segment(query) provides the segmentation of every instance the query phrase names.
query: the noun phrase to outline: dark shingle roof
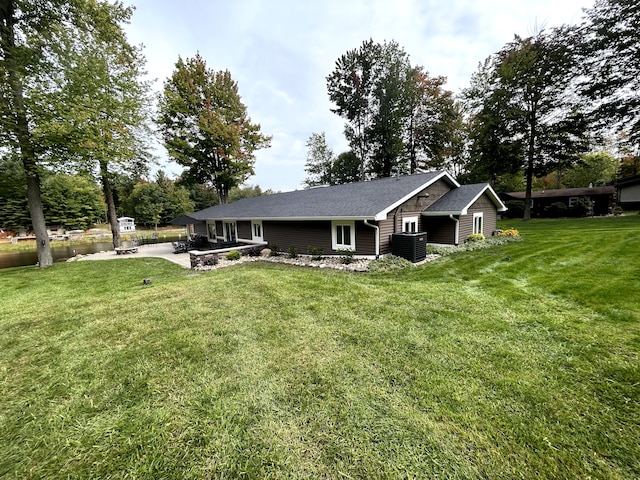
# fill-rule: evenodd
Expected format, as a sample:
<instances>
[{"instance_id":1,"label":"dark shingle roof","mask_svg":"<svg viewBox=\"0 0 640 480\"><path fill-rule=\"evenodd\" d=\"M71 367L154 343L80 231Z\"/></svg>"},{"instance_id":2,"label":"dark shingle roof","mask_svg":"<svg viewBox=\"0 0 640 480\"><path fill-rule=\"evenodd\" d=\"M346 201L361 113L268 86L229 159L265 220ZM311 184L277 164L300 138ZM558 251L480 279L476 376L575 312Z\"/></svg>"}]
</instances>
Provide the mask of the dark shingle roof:
<instances>
[{"instance_id":1,"label":"dark shingle roof","mask_svg":"<svg viewBox=\"0 0 640 480\"><path fill-rule=\"evenodd\" d=\"M486 192L498 208L498 212L506 209L493 190L488 184L484 183L479 184L463 185L458 188L451 190L427 208L422 214L432 216L451 214L466 214L467 209L484 193Z\"/></svg>"},{"instance_id":2,"label":"dark shingle roof","mask_svg":"<svg viewBox=\"0 0 640 480\"><path fill-rule=\"evenodd\" d=\"M379 179L362 182L281 193L243 199L224 205L213 206L190 215L193 218L202 220L209 219L325 219L331 218L340 219L372 219L393 208L440 178L446 178L453 187L459 185L447 172L437 171L420 174Z\"/></svg>"}]
</instances>

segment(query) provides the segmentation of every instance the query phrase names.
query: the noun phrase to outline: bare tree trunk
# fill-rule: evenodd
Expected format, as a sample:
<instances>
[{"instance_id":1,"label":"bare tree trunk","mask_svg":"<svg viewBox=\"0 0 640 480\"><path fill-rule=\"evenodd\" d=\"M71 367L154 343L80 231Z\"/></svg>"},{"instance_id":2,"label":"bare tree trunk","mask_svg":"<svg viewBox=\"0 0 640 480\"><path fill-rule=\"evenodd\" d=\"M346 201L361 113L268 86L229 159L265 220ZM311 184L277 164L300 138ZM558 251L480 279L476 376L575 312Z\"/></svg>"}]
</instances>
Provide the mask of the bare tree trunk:
<instances>
[{"instance_id":1,"label":"bare tree trunk","mask_svg":"<svg viewBox=\"0 0 640 480\"><path fill-rule=\"evenodd\" d=\"M38 261L40 267L45 268L51 266L53 262L45 220L42 207L40 181L34 149L31 143L31 139L23 94L23 86L18 75L19 70L17 61L14 55L15 45L15 32L14 28L15 20L15 0L3 0L0 5L1 24L0 29L0 35L2 39L2 47L8 74L8 80L11 90L11 101L13 105L13 121L10 127L17 138L27 182L28 196L28 203L32 225L36 237Z\"/></svg>"},{"instance_id":2,"label":"bare tree trunk","mask_svg":"<svg viewBox=\"0 0 640 480\"><path fill-rule=\"evenodd\" d=\"M108 176L107 162L103 161L100 161L100 168L101 180L107 208L108 219L111 229L114 248L117 248L121 246L120 228L117 219L117 214L113 195Z\"/></svg>"}]
</instances>

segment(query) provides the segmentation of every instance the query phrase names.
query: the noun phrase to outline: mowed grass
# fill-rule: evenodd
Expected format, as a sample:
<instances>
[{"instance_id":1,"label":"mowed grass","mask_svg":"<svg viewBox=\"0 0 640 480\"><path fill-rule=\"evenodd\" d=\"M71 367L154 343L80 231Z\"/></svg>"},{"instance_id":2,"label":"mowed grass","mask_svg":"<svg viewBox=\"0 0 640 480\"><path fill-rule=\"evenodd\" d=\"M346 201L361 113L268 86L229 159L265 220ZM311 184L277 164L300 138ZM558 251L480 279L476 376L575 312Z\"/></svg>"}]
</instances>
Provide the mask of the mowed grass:
<instances>
[{"instance_id":1,"label":"mowed grass","mask_svg":"<svg viewBox=\"0 0 640 480\"><path fill-rule=\"evenodd\" d=\"M198 275L160 259L137 259L59 264L43 272L31 267L0 271L0 353L0 477L5 478L465 478L584 478L621 479L640 478L640 293L640 216L633 217L504 223L519 229L525 241L484 250L451 255L414 269L384 274L353 274L254 262Z\"/></svg>"}]
</instances>

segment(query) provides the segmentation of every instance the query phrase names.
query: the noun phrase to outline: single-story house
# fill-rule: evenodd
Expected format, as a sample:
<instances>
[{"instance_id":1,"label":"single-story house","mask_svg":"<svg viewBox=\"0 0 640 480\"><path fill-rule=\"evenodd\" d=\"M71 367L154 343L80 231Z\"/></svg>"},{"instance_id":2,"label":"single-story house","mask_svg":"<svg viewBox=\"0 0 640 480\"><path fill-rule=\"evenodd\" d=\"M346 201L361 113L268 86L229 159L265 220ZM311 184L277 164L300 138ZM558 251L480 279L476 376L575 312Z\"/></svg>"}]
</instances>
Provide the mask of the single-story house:
<instances>
[{"instance_id":1,"label":"single-story house","mask_svg":"<svg viewBox=\"0 0 640 480\"><path fill-rule=\"evenodd\" d=\"M640 175L637 176L629 177L620 180L616 182L617 192L617 202L624 210L633 209L640 209Z\"/></svg>"},{"instance_id":2,"label":"single-story house","mask_svg":"<svg viewBox=\"0 0 640 480\"><path fill-rule=\"evenodd\" d=\"M507 209L493 189L487 184L461 185L447 172L436 171L427 173L378 179L363 182L307 189L243 199L224 205L216 205L188 215L193 219L204 223L194 226L197 233L207 236L210 243L216 244L232 242L275 246L285 251L293 245L301 253L305 253L309 247L322 248L325 255L338 254L342 250L351 250L358 256L374 257L390 254L392 250L391 241L393 233L410 232L425 232L429 243L454 244L463 243L472 233L492 234L496 228L497 213Z\"/></svg>"},{"instance_id":3,"label":"single-story house","mask_svg":"<svg viewBox=\"0 0 640 480\"><path fill-rule=\"evenodd\" d=\"M135 222L134 218L130 217L121 217L117 219L119 225L119 229L120 233L126 233L135 232L136 228L135 226Z\"/></svg>"},{"instance_id":4,"label":"single-story house","mask_svg":"<svg viewBox=\"0 0 640 480\"><path fill-rule=\"evenodd\" d=\"M577 208L579 203L588 205L592 208L589 214L594 215L605 215L610 213L610 209L615 199L616 188L610 185L609 186L578 188L555 189L535 191L531 191L531 215L538 217L548 216L553 204L562 203L569 214L572 209ZM525 200L526 196L526 192L511 192L503 194L504 201L513 200Z\"/></svg>"}]
</instances>

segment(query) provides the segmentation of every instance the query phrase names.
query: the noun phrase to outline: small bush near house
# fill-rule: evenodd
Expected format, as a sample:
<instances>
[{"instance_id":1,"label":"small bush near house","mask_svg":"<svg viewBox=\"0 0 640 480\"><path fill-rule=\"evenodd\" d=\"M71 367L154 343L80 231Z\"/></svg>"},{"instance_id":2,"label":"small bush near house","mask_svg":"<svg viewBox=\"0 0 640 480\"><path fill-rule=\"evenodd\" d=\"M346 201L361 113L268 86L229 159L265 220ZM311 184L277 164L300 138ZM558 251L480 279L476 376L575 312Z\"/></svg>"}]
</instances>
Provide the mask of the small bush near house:
<instances>
[{"instance_id":1,"label":"small bush near house","mask_svg":"<svg viewBox=\"0 0 640 480\"><path fill-rule=\"evenodd\" d=\"M219 259L217 255L206 255L205 257L204 255L202 262L204 266L214 266L218 264Z\"/></svg>"},{"instance_id":2,"label":"small bush near house","mask_svg":"<svg viewBox=\"0 0 640 480\"><path fill-rule=\"evenodd\" d=\"M615 216L619 216L623 214L624 212L623 208L621 206L617 205L613 208L612 213Z\"/></svg>"},{"instance_id":3,"label":"small bush near house","mask_svg":"<svg viewBox=\"0 0 640 480\"><path fill-rule=\"evenodd\" d=\"M298 253L297 249L295 245L291 245L288 250L288 257L293 259L298 257Z\"/></svg>"},{"instance_id":4,"label":"small bush near house","mask_svg":"<svg viewBox=\"0 0 640 480\"><path fill-rule=\"evenodd\" d=\"M226 259L232 261L240 260L241 256L240 252L236 250L231 250L233 251L228 252L226 256Z\"/></svg>"},{"instance_id":5,"label":"small bush near house","mask_svg":"<svg viewBox=\"0 0 640 480\"><path fill-rule=\"evenodd\" d=\"M375 260L369 263L369 272L384 272L396 270L399 270L415 266L408 260L401 257L391 255L384 258Z\"/></svg>"},{"instance_id":6,"label":"small bush near house","mask_svg":"<svg viewBox=\"0 0 640 480\"><path fill-rule=\"evenodd\" d=\"M276 257L280 255L280 253L278 249L279 248L277 244L274 243L268 247L271 251L270 257L271 256Z\"/></svg>"},{"instance_id":7,"label":"small bush near house","mask_svg":"<svg viewBox=\"0 0 640 480\"><path fill-rule=\"evenodd\" d=\"M355 253L353 250L348 250L344 249L346 250L339 250L337 251L340 256L341 256L341 260L343 264L350 264L353 262L353 258Z\"/></svg>"},{"instance_id":8,"label":"small bush near house","mask_svg":"<svg viewBox=\"0 0 640 480\"><path fill-rule=\"evenodd\" d=\"M317 261L321 260L324 252L324 248L320 247L309 246L307 249L307 253L312 256L312 260Z\"/></svg>"},{"instance_id":9,"label":"small bush near house","mask_svg":"<svg viewBox=\"0 0 640 480\"><path fill-rule=\"evenodd\" d=\"M471 234L467 239L468 242L476 242L483 241L485 240L485 236L481 233L477 233L479 234Z\"/></svg>"}]
</instances>

